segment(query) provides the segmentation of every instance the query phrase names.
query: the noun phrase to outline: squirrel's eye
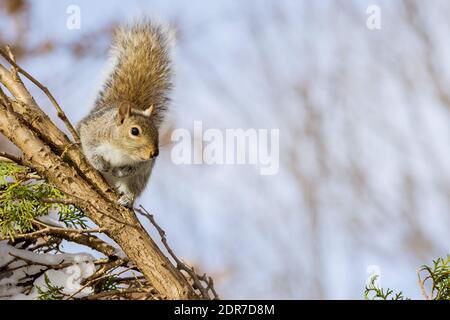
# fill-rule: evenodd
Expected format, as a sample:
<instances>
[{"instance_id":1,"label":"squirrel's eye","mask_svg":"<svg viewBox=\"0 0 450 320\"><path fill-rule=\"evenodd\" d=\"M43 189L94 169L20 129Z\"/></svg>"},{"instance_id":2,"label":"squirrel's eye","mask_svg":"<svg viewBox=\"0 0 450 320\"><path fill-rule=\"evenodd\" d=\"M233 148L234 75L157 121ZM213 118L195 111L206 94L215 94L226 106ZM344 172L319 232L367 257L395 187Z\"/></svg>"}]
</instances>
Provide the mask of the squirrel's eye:
<instances>
[{"instance_id":1,"label":"squirrel's eye","mask_svg":"<svg viewBox=\"0 0 450 320\"><path fill-rule=\"evenodd\" d=\"M134 136L138 136L140 132L138 128L134 127L132 127L131 130L131 134Z\"/></svg>"}]
</instances>

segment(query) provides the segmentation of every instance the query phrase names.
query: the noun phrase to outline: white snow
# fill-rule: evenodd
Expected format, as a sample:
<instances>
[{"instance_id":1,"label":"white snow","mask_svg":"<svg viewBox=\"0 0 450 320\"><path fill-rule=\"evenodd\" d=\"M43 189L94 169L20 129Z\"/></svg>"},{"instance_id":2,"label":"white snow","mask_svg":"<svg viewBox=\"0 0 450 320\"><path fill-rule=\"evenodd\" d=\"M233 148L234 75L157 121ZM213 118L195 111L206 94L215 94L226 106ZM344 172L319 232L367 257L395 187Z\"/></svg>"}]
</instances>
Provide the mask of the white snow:
<instances>
[{"instance_id":1,"label":"white snow","mask_svg":"<svg viewBox=\"0 0 450 320\"><path fill-rule=\"evenodd\" d=\"M0 268L11 262L8 269L14 270L0 278L0 299L36 299L38 295L37 285L45 292L46 287L43 273L33 283L33 288L30 293L25 293L21 287L20 282L29 275L34 275L50 267L50 270L45 272L53 286L58 286L63 287L62 292L68 295L75 294L82 286L80 282L95 273L94 256L85 253L71 254L36 253L25 250L18 249L8 245L6 241L0 241ZM81 297L92 293L92 288L87 287L76 294L76 297ZM66 267L56 270L51 269L52 266L57 266L60 264L69 264ZM12 262L17 257L17 261Z\"/></svg>"},{"instance_id":2,"label":"white snow","mask_svg":"<svg viewBox=\"0 0 450 320\"><path fill-rule=\"evenodd\" d=\"M49 210L49 214L47 215L38 217L37 220L48 225L55 227L63 228L66 227L64 223L60 221L59 220L59 212L57 208L50 208Z\"/></svg>"}]
</instances>

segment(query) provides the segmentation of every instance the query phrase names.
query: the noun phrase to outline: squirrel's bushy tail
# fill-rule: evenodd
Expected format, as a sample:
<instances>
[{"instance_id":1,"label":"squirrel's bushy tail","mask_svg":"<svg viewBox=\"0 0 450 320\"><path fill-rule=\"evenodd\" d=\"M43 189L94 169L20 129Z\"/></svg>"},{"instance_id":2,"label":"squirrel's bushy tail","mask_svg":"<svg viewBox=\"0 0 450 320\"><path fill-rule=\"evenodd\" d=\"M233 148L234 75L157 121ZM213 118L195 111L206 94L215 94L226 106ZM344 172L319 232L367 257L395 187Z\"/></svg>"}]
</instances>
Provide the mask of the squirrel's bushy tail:
<instances>
[{"instance_id":1,"label":"squirrel's bushy tail","mask_svg":"<svg viewBox=\"0 0 450 320\"><path fill-rule=\"evenodd\" d=\"M96 104L97 108L110 107L125 101L132 103L133 107L144 110L153 105L155 109L153 114L157 123L161 122L167 107L168 97L171 87L171 63L168 48L168 42L167 31L162 27L151 22L146 19L142 20L120 28L116 31L111 53L116 60L116 64L99 97Z\"/></svg>"}]
</instances>

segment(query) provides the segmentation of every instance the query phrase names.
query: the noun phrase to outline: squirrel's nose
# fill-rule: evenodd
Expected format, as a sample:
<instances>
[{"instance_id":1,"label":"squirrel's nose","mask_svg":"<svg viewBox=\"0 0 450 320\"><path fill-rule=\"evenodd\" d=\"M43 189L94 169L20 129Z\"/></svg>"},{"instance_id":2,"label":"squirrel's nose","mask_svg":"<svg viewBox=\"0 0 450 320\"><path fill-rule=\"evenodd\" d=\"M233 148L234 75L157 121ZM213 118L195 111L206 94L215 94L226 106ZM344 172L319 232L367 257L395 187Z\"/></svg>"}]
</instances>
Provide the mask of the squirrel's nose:
<instances>
[{"instance_id":1,"label":"squirrel's nose","mask_svg":"<svg viewBox=\"0 0 450 320\"><path fill-rule=\"evenodd\" d=\"M159 149L155 149L151 151L150 154L150 158L154 158L158 156L159 154Z\"/></svg>"}]
</instances>

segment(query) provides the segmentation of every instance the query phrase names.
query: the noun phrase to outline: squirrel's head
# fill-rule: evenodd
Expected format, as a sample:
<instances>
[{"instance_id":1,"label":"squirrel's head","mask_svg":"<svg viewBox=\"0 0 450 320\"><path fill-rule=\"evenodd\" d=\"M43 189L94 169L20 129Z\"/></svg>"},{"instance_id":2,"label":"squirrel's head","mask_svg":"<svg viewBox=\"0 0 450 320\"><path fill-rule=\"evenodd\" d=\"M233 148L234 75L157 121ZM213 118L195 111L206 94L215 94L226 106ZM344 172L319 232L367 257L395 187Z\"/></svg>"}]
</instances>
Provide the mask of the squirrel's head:
<instances>
[{"instance_id":1,"label":"squirrel's head","mask_svg":"<svg viewBox=\"0 0 450 320\"><path fill-rule=\"evenodd\" d=\"M116 146L132 157L137 161L146 161L156 157L159 153L158 146L159 137L157 127L153 124L152 113L155 107L151 106L144 111L132 111L130 103L122 103L119 108L116 117L116 124L117 124L115 132L113 133Z\"/></svg>"}]
</instances>

